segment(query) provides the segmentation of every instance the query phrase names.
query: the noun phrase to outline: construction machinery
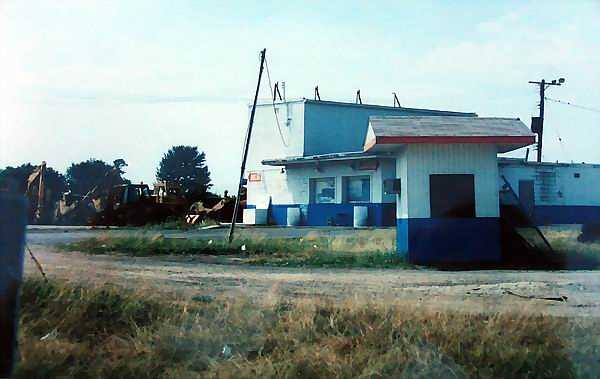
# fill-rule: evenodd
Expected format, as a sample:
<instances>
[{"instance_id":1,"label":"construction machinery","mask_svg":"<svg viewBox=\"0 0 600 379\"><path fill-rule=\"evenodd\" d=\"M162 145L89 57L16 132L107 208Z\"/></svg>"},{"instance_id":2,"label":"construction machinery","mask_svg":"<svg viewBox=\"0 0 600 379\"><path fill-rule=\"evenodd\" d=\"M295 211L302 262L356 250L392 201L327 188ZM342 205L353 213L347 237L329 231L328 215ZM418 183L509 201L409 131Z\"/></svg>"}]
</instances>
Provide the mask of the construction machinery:
<instances>
[{"instance_id":1,"label":"construction machinery","mask_svg":"<svg viewBox=\"0 0 600 379\"><path fill-rule=\"evenodd\" d=\"M30 205L29 210L30 211L29 218L30 222L35 223L47 223L52 221L53 211L51 204L47 204L45 179L46 171L46 163L44 160L41 165L35 168L33 172L28 176L25 195Z\"/></svg>"},{"instance_id":2,"label":"construction machinery","mask_svg":"<svg viewBox=\"0 0 600 379\"><path fill-rule=\"evenodd\" d=\"M170 218L180 218L185 215L187 221L191 224L202 222L209 218L218 221L230 221L236 199L227 195L223 198L208 193L203 202L195 202L190 206L179 184L165 181L156 182L152 191L147 184L120 183L119 177L120 171L116 167L105 174L103 180L84 194L64 193L59 201L54 202L50 200L52 196L46 184L46 163L42 162L40 166L36 167L26 180L25 195L30 205L29 222L41 224L126 226L124 225L138 226L150 223L160 223Z\"/></svg>"},{"instance_id":3,"label":"construction machinery","mask_svg":"<svg viewBox=\"0 0 600 379\"><path fill-rule=\"evenodd\" d=\"M217 203L210 204L209 200L206 204L200 201L193 203L190 207L188 212L185 217L186 222L193 225L204 222L208 219L219 222L230 222L233 216L236 200L236 198L228 195L228 191L225 191L223 198L217 199ZM240 204L244 209L246 205L246 187L242 187L240 194Z\"/></svg>"},{"instance_id":4,"label":"construction machinery","mask_svg":"<svg viewBox=\"0 0 600 379\"><path fill-rule=\"evenodd\" d=\"M123 226L127 225L138 226L150 223L157 223L165 221L167 218L179 215L185 208L185 203L179 202L171 203L157 201L158 197L154 195L147 184L139 183L141 184L124 184L113 186L109 192L102 210L96 214L92 222L95 225L110 225Z\"/></svg>"}]
</instances>

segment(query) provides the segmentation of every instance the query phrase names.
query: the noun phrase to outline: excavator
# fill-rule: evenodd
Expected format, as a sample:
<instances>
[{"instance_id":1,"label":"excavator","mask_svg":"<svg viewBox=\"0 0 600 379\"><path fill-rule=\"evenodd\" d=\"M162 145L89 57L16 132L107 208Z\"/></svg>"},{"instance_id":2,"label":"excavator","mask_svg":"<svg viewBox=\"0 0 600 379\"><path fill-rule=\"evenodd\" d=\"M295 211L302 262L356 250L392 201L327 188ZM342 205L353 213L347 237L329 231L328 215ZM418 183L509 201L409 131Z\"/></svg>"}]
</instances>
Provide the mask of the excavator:
<instances>
[{"instance_id":1,"label":"excavator","mask_svg":"<svg viewBox=\"0 0 600 379\"><path fill-rule=\"evenodd\" d=\"M37 223L47 218L47 214L45 200L46 191L45 184L46 163L44 160L41 165L36 168L29 176L27 180L26 195L30 205L30 219L33 223Z\"/></svg>"}]
</instances>

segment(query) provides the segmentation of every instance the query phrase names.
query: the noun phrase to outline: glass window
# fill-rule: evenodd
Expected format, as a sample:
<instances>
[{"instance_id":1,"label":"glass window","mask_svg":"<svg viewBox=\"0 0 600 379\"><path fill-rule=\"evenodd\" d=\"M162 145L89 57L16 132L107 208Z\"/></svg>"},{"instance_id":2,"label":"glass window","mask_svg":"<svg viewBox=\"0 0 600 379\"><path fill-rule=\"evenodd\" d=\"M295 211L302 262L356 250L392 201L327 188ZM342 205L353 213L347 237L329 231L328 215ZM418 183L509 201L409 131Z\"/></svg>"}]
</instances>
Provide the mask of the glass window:
<instances>
[{"instance_id":1,"label":"glass window","mask_svg":"<svg viewBox=\"0 0 600 379\"><path fill-rule=\"evenodd\" d=\"M350 177L344 177L344 183L345 201L350 203L357 202L370 202L370 176L354 176Z\"/></svg>"},{"instance_id":2,"label":"glass window","mask_svg":"<svg viewBox=\"0 0 600 379\"><path fill-rule=\"evenodd\" d=\"M310 183L311 203L335 203L335 178L317 178L313 179L310 179Z\"/></svg>"}]
</instances>

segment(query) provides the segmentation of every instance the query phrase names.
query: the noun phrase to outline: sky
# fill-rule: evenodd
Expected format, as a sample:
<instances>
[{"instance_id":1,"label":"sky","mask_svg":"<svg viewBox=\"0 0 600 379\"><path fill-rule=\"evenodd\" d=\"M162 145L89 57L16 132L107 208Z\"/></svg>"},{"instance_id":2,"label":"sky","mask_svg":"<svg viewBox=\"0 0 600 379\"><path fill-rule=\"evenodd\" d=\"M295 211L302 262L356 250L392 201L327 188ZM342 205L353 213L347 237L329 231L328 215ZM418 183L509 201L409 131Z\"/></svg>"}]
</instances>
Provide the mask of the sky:
<instances>
[{"instance_id":1,"label":"sky","mask_svg":"<svg viewBox=\"0 0 600 379\"><path fill-rule=\"evenodd\" d=\"M194 1L46 1L0 0L0 167L45 161L62 172L72 163L94 158L109 162L122 157L128 164L126 177L135 182L153 183L155 170L163 154L173 145L193 145L205 152L216 192L236 188L248 110L256 82L260 50L265 47L272 81L286 81L287 98L311 97L316 84L324 100L354 101L355 91L360 88L364 103L392 105L392 92L396 92L403 106L473 112L489 117L519 117L529 126L530 117L537 114L538 90L528 80L567 78L563 86L550 88L546 96L600 110L600 2L596 1L494 1L478 2L456 1L338 1L316 2L306 1L216 2ZM547 101L543 160L600 163L600 112ZM268 98L269 88L263 85L261 97ZM523 150L512 155L524 157Z\"/></svg>"}]
</instances>

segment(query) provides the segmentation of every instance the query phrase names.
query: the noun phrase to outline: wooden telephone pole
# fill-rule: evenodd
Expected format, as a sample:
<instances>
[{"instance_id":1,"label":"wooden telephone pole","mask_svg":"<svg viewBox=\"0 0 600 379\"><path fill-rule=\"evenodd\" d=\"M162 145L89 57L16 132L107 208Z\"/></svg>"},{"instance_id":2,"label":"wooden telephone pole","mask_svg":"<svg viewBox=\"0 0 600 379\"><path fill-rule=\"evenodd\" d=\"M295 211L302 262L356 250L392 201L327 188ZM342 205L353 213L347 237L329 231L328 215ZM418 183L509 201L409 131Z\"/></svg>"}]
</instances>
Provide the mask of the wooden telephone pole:
<instances>
[{"instance_id":1,"label":"wooden telephone pole","mask_svg":"<svg viewBox=\"0 0 600 379\"><path fill-rule=\"evenodd\" d=\"M229 232L228 240L230 244L233 239L235 227L239 211L240 199L244 183L244 179L245 167L250 143L253 124L262 75L266 56L266 49L263 49L260 54L260 67L253 105L245 138L243 155L240 173L240 176L237 195L235 203L233 215Z\"/></svg>"},{"instance_id":2,"label":"wooden telephone pole","mask_svg":"<svg viewBox=\"0 0 600 379\"><path fill-rule=\"evenodd\" d=\"M538 134L537 143L537 162L541 162L542 160L543 129L544 119L545 91L549 86L561 86L565 81L564 77L557 80L552 80L551 82L547 82L543 79L540 81L529 81L530 84L534 84L539 86L539 94L540 98L539 109L539 117L532 117L532 132L536 133Z\"/></svg>"}]
</instances>

